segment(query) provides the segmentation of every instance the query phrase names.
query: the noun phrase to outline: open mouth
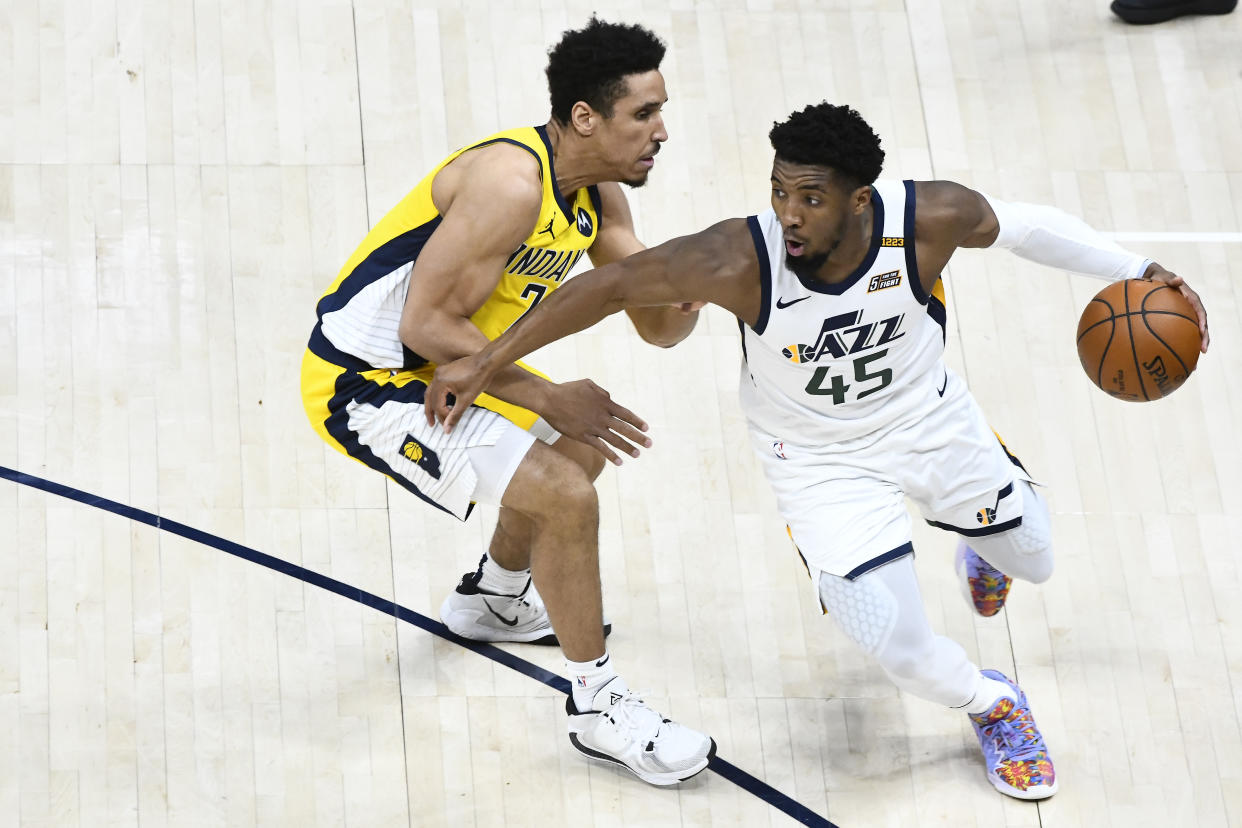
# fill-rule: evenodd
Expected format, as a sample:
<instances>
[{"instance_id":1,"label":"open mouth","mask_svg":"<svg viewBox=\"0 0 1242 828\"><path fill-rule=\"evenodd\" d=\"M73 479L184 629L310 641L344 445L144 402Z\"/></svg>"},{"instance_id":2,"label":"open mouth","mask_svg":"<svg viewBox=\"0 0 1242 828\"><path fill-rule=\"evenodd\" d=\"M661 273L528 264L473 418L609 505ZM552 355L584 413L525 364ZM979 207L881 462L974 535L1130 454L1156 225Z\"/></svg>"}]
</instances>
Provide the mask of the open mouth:
<instances>
[{"instance_id":1,"label":"open mouth","mask_svg":"<svg viewBox=\"0 0 1242 828\"><path fill-rule=\"evenodd\" d=\"M795 257L799 256L804 252L805 244L786 238L785 243L787 254Z\"/></svg>"}]
</instances>

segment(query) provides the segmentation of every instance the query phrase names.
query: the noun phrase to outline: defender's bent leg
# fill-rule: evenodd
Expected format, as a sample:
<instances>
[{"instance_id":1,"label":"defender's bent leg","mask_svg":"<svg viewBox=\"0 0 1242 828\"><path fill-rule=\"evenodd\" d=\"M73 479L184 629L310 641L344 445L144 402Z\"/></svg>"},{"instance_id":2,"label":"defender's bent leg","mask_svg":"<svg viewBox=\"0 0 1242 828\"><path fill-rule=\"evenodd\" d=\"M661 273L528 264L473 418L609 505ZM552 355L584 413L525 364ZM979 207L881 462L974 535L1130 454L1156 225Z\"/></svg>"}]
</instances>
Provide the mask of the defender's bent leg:
<instances>
[{"instance_id":1,"label":"defender's bent leg","mask_svg":"<svg viewBox=\"0 0 1242 828\"><path fill-rule=\"evenodd\" d=\"M502 499L522 459L535 441L534 435L514 427L494 445L469 449L471 461L480 479L474 495L477 501L499 506L498 520L489 549L480 559L477 570L465 574L456 588L445 600L440 616L454 633L473 640L493 642L509 641L549 645L558 644L538 589L531 589L530 555L533 524L530 518L518 511L502 504ZM604 461L601 455L582 443L561 437L551 448L553 452L573 461L593 480L601 472ZM605 622L605 635L612 627Z\"/></svg>"},{"instance_id":2,"label":"defender's bent leg","mask_svg":"<svg viewBox=\"0 0 1242 828\"><path fill-rule=\"evenodd\" d=\"M604 651L597 538L598 524L598 500L591 480L580 466L552 448L536 441L518 467L500 502L523 520L529 532L529 560L532 576L546 606L566 657L575 662L603 656Z\"/></svg>"},{"instance_id":3,"label":"defender's bent leg","mask_svg":"<svg viewBox=\"0 0 1242 828\"><path fill-rule=\"evenodd\" d=\"M598 553L598 501L592 481L582 466L537 441L526 455L505 492L502 504L530 521L530 569L566 658L572 692L567 702L570 742L585 755L625 767L652 785L673 785L704 770L715 752L715 743L709 737L664 718L629 690L605 651Z\"/></svg>"},{"instance_id":4,"label":"defender's bent leg","mask_svg":"<svg viewBox=\"0 0 1242 828\"><path fill-rule=\"evenodd\" d=\"M521 571L530 569L530 548L532 528L531 521L517 511L502 505L499 511L497 524L488 551L488 557L503 569L510 571ZM583 469L591 482L597 479L605 464L603 456L585 444L562 437L551 445L552 450L573 461Z\"/></svg>"}]
</instances>

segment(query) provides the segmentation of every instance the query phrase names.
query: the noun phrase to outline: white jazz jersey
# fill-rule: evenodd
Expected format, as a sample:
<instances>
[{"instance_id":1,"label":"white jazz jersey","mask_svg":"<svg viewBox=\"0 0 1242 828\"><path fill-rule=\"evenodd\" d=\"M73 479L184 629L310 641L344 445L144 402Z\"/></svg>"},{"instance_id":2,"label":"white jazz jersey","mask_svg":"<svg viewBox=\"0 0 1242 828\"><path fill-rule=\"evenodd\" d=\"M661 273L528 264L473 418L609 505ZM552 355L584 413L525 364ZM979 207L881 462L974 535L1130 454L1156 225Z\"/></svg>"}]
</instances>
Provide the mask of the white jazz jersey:
<instances>
[{"instance_id":1,"label":"white jazz jersey","mask_svg":"<svg viewBox=\"0 0 1242 828\"><path fill-rule=\"evenodd\" d=\"M831 285L801 278L786 267L782 227L773 209L748 219L759 258L763 290L762 310L754 328L740 323L744 352L740 391L741 405L753 428L810 447L857 439L886 428L925 400L927 382L942 382L945 314L942 286L938 279L930 295L921 288L914 248L914 182L878 181L872 188L874 219L870 247L860 266L843 282Z\"/></svg>"}]
</instances>

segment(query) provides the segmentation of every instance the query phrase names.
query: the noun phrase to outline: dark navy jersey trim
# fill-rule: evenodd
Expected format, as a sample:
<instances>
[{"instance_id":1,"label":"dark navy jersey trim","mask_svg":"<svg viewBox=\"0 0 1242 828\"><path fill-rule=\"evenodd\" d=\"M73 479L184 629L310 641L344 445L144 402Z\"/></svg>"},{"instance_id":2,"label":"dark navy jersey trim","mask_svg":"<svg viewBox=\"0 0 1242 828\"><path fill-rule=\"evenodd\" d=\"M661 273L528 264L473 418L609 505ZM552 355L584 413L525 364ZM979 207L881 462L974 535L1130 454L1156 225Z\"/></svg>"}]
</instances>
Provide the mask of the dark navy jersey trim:
<instances>
[{"instance_id":1,"label":"dark navy jersey trim","mask_svg":"<svg viewBox=\"0 0 1242 828\"><path fill-rule=\"evenodd\" d=\"M773 281L770 262L766 242L757 217L753 215L747 218L747 222L755 249L759 265L761 292L761 299L759 316L752 328L758 335L763 335L769 317L772 298Z\"/></svg>"},{"instance_id":2,"label":"dark navy jersey trim","mask_svg":"<svg viewBox=\"0 0 1242 828\"><path fill-rule=\"evenodd\" d=\"M588 188L588 193L592 204L596 214L595 231L595 238L598 238L603 226L603 214L602 199L597 185L590 185ZM575 223L578 218L574 216Z\"/></svg>"},{"instance_id":3,"label":"dark navy jersey trim","mask_svg":"<svg viewBox=\"0 0 1242 828\"><path fill-rule=\"evenodd\" d=\"M743 363L748 365L748 356L746 343L745 324L742 320L738 319L737 322L741 343Z\"/></svg>"},{"instance_id":4,"label":"dark navy jersey trim","mask_svg":"<svg viewBox=\"0 0 1242 828\"><path fill-rule=\"evenodd\" d=\"M998 436L997 439L1006 455L1012 464L1016 466L1029 475L1029 471L1025 467L1018 457L1012 453L1004 443Z\"/></svg>"},{"instance_id":5,"label":"dark navy jersey trim","mask_svg":"<svg viewBox=\"0 0 1242 828\"><path fill-rule=\"evenodd\" d=\"M1022 516L1017 517L1002 523L973 528L965 528L931 520L926 521L929 525L969 537L979 537L997 534L1020 526L1022 522Z\"/></svg>"},{"instance_id":6,"label":"dark navy jersey trim","mask_svg":"<svg viewBox=\"0 0 1242 828\"><path fill-rule=\"evenodd\" d=\"M439 215L432 219L393 238L376 248L345 277L333 292L323 297L316 306L316 313L321 319L325 314L341 309L368 285L405 265L415 261L426 242L442 220Z\"/></svg>"},{"instance_id":7,"label":"dark navy jersey trim","mask_svg":"<svg viewBox=\"0 0 1242 828\"><path fill-rule=\"evenodd\" d=\"M917 301L924 305L928 303L929 295L923 286L919 273L917 261L915 237L916 209L915 187L913 180L904 180L905 198L903 233L906 267L910 288Z\"/></svg>"},{"instance_id":8,"label":"dark navy jersey trim","mask_svg":"<svg viewBox=\"0 0 1242 828\"><path fill-rule=\"evenodd\" d=\"M809 277L805 278L799 274L794 274L805 288L814 292L833 295L842 295L860 280L871 269L881 247L885 218L885 206L877 189L871 188L871 201L873 209L873 231L869 250L858 267L841 282L829 284Z\"/></svg>"},{"instance_id":9,"label":"dark navy jersey trim","mask_svg":"<svg viewBox=\"0 0 1242 828\"><path fill-rule=\"evenodd\" d=\"M929 295L926 304L928 315L940 326L942 333L942 344L947 343L947 311L945 306L936 295Z\"/></svg>"},{"instance_id":10,"label":"dark navy jersey trim","mask_svg":"<svg viewBox=\"0 0 1242 828\"><path fill-rule=\"evenodd\" d=\"M463 154L472 150L498 143L507 143L522 148L531 154L539 164L539 174L542 182L544 175L542 161L536 151L528 145L515 139L506 137L501 137L482 141L468 147L462 151Z\"/></svg>"},{"instance_id":11,"label":"dark navy jersey trim","mask_svg":"<svg viewBox=\"0 0 1242 828\"><path fill-rule=\"evenodd\" d=\"M321 359L331 364L357 372L375 370L375 366L370 365L361 359L338 349L327 339L322 330L322 323L317 323L312 331L308 345L308 349Z\"/></svg>"},{"instance_id":12,"label":"dark navy jersey trim","mask_svg":"<svg viewBox=\"0 0 1242 828\"><path fill-rule=\"evenodd\" d=\"M111 513L259 565L396 618L511 669L562 693L570 693L571 687L566 679L494 645L467 640L456 636L441 623L385 598L289 562L165 517L9 468L0 465L0 478ZM799 824L821 828L837 828L834 824L795 800L716 755L709 762L708 769L764 802L781 811Z\"/></svg>"},{"instance_id":13,"label":"dark navy jersey trim","mask_svg":"<svg viewBox=\"0 0 1242 828\"><path fill-rule=\"evenodd\" d=\"M556 177L554 167L553 149L545 125L534 127L546 149L548 172L555 201L570 225L575 224L576 219L571 206L562 194L556 184Z\"/></svg>"},{"instance_id":14,"label":"dark navy jersey trim","mask_svg":"<svg viewBox=\"0 0 1242 828\"><path fill-rule=\"evenodd\" d=\"M914 552L912 542L907 542L902 545L870 560L856 567L843 577L852 581L864 574Z\"/></svg>"}]
</instances>

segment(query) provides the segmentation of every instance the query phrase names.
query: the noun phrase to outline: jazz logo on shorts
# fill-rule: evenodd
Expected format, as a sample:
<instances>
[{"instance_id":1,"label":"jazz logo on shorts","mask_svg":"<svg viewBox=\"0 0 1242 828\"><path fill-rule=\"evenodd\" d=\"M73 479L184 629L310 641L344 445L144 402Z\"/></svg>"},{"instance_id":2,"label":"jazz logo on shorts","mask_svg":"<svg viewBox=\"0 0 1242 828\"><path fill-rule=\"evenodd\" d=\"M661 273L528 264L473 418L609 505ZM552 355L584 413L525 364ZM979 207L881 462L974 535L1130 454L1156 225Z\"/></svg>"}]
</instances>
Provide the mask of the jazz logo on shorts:
<instances>
[{"instance_id":1,"label":"jazz logo on shorts","mask_svg":"<svg viewBox=\"0 0 1242 828\"><path fill-rule=\"evenodd\" d=\"M896 286L901 283L901 273L899 269L874 276L870 281L868 289L868 293Z\"/></svg>"},{"instance_id":2,"label":"jazz logo on shorts","mask_svg":"<svg viewBox=\"0 0 1242 828\"><path fill-rule=\"evenodd\" d=\"M995 522L996 518L996 508L985 507L985 508L979 510L976 516L977 522L984 526L988 526Z\"/></svg>"},{"instance_id":3,"label":"jazz logo on shorts","mask_svg":"<svg viewBox=\"0 0 1242 828\"><path fill-rule=\"evenodd\" d=\"M401 447L401 454L408 460L422 469L433 478L437 480L442 476L438 457L435 452L426 447L412 435L408 435Z\"/></svg>"}]
</instances>

